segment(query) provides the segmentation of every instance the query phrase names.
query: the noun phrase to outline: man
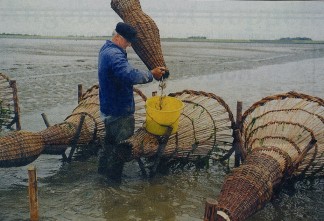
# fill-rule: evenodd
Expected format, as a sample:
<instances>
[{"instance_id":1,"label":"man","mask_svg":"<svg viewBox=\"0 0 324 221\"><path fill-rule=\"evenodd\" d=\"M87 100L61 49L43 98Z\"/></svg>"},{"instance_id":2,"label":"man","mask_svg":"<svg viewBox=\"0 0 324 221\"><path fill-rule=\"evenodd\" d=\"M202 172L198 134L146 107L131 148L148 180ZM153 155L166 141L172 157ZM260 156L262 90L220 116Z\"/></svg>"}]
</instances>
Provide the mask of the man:
<instances>
[{"instance_id":1,"label":"man","mask_svg":"<svg viewBox=\"0 0 324 221\"><path fill-rule=\"evenodd\" d=\"M150 71L144 71L133 68L128 62L127 57L126 48L130 46L136 39L136 30L128 24L119 21L116 27L111 41L107 40L100 50L99 55L98 68L99 88L100 110L102 119L104 120L106 133L104 141L104 146L99 152L99 160L98 173L105 174L110 178L116 181L120 181L124 163L119 156L125 147L117 144L133 135L135 124L135 120L133 115L135 111L135 107L133 93L133 85L140 84L144 84L153 81L153 77L158 81L166 71L166 67L157 67Z\"/></svg>"}]
</instances>

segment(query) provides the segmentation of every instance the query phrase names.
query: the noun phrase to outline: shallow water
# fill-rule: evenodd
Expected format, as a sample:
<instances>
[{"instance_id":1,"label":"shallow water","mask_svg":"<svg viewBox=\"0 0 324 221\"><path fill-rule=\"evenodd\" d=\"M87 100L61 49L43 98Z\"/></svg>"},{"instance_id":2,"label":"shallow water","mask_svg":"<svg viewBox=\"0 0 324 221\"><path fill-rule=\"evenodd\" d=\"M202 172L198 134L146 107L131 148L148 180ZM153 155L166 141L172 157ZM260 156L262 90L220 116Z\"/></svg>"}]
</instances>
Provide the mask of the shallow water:
<instances>
[{"instance_id":1,"label":"shallow water","mask_svg":"<svg viewBox=\"0 0 324 221\"><path fill-rule=\"evenodd\" d=\"M213 165L209 168L198 170L192 167L175 170L166 175L160 175L152 180L141 179L139 167L133 162L127 164L124 172L122 184L118 186L111 185L96 172L97 166L96 157L83 161L74 161L70 164L62 164L60 156L41 155L33 164L37 167L39 190L40 215L42 220L161 220L194 221L203 219L204 204L206 197L217 197L227 170L222 165ZM213 93L223 98L234 114L237 100L243 101L244 110L263 97L292 90L324 98L324 45L240 44L230 44L171 42L163 42L163 49L167 65L171 72L171 76L167 81L166 93L180 91L185 89L200 90ZM45 112L52 124L62 122L71 112L77 103L77 84L83 84L85 90L97 82L97 53L103 41L72 40L22 39L0 39L0 71L17 80L22 118L22 126L24 130L39 131L45 128L40 114ZM318 180L313 183L299 182L292 187L284 187L278 196L262 210L247 220L271 221L276 220L324 220L324 180ZM29 212L27 193L27 166L16 168L0 168L0 220L28 220ZM158 90L158 82L139 86L148 97L154 91ZM128 58L137 68L146 68L131 50Z\"/></svg>"}]
</instances>

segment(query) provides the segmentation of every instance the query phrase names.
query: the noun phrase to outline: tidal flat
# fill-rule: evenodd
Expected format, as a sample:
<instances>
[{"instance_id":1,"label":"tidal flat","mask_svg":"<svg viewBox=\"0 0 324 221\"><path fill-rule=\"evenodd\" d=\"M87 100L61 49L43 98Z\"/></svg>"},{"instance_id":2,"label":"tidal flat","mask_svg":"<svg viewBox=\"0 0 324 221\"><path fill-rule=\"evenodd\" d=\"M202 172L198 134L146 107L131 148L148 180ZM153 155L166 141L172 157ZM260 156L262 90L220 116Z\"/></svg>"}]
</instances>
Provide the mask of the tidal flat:
<instances>
[{"instance_id":1,"label":"tidal flat","mask_svg":"<svg viewBox=\"0 0 324 221\"><path fill-rule=\"evenodd\" d=\"M108 185L104 179L96 173L97 161L94 156L86 161L74 161L70 164L63 164L58 156L41 155L34 163L38 170L40 216L42 220L173 220L182 221L199 220L203 218L205 198L217 196L227 171L222 165L214 165L207 169L200 170L190 167L148 180L141 178L139 169L136 163L131 162L125 168L122 185L116 187ZM243 111L263 97L293 90L302 93L323 98L324 92L324 44L288 44L247 42L243 43L168 41L162 41L162 48L165 60L171 76L167 81L166 93L177 92L185 89L206 91L221 96L235 114L236 101L243 101ZM97 83L97 63L98 51L105 40L46 39L0 38L0 72L17 81L19 101L21 110L22 126L23 130L36 131L46 129L40 113L46 113L51 124L60 123L69 115L77 104L77 86L82 83L84 90ZM290 187L283 188L279 195L261 211L248 219L249 221L296 220L322 220L324 212L324 179L312 181L301 181ZM27 193L27 166L17 168L0 168L0 220L28 220L29 212ZM158 91L158 82L137 86L147 97L154 91ZM137 68L146 69L143 63L133 51L128 50L129 61Z\"/></svg>"}]
</instances>

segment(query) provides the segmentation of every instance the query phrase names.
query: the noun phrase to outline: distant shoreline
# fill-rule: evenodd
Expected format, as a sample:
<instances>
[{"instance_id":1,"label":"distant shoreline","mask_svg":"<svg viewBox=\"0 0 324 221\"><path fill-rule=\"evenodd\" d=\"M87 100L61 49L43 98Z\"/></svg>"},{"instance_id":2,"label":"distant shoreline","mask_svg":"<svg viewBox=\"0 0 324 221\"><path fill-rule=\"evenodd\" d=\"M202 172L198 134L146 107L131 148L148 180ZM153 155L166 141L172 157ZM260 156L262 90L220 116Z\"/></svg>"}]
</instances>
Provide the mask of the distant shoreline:
<instances>
[{"instance_id":1,"label":"distant shoreline","mask_svg":"<svg viewBox=\"0 0 324 221\"><path fill-rule=\"evenodd\" d=\"M233 39L212 39L197 37L190 37L186 38L161 38L161 41L170 42L203 42L226 43L266 43L289 44L324 44L324 40L319 41L309 40L301 40L292 38L291 40L284 40L280 39L276 40L255 40ZM112 37L110 36L44 36L38 35L18 34L0 34L0 38L5 38L28 39L46 39L69 40L104 40L109 39Z\"/></svg>"}]
</instances>

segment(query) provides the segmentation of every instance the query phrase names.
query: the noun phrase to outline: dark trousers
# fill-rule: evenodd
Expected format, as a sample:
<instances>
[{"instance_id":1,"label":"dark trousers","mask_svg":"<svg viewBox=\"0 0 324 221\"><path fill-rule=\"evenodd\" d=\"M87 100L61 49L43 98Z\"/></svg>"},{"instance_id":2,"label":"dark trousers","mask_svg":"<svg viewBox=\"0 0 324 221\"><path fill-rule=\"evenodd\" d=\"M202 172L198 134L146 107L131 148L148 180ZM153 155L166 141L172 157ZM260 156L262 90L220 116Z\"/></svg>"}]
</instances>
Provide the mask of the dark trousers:
<instances>
[{"instance_id":1,"label":"dark trousers","mask_svg":"<svg viewBox=\"0 0 324 221\"><path fill-rule=\"evenodd\" d=\"M98 155L99 161L98 172L101 174L105 174L107 177L116 181L120 181L125 161L125 159L129 158L131 153L131 147L127 146L124 144L119 144L120 142L129 138L134 134L135 124L135 120L133 115L129 116L125 116L116 118L105 119L105 130L106 132L104 141L102 147L99 151Z\"/></svg>"}]
</instances>

